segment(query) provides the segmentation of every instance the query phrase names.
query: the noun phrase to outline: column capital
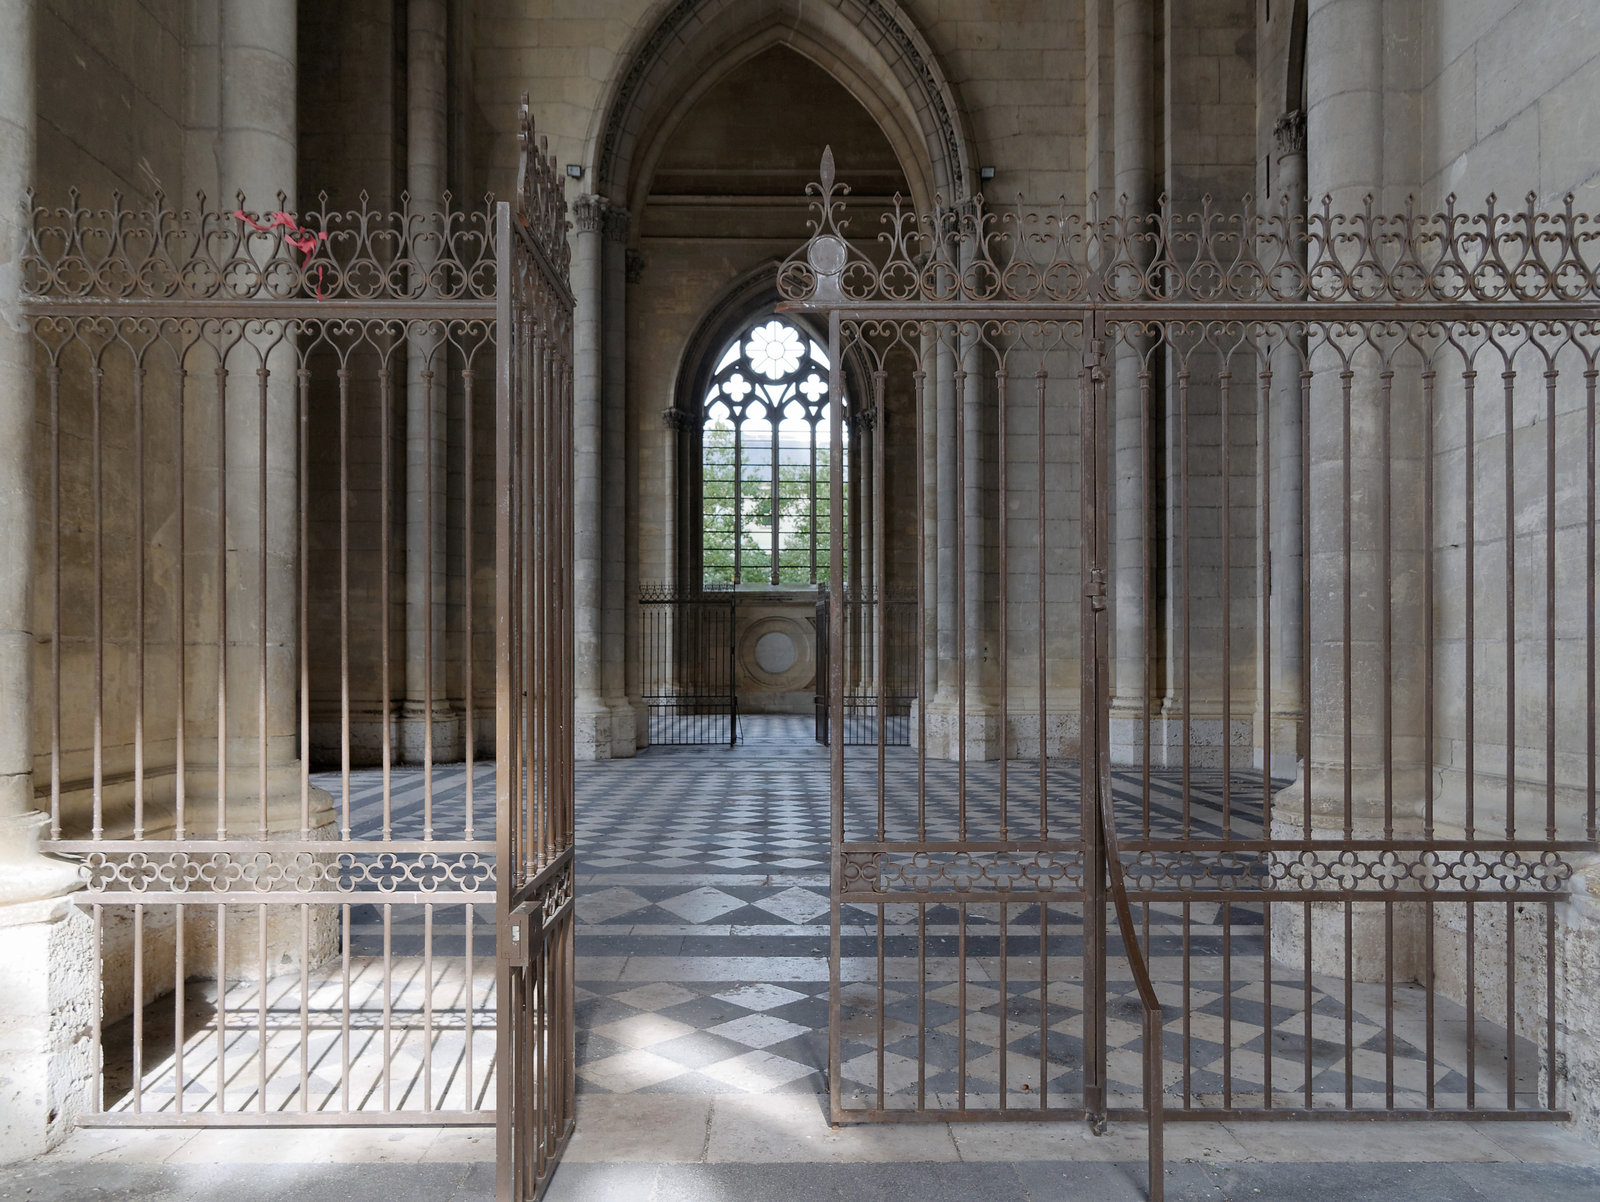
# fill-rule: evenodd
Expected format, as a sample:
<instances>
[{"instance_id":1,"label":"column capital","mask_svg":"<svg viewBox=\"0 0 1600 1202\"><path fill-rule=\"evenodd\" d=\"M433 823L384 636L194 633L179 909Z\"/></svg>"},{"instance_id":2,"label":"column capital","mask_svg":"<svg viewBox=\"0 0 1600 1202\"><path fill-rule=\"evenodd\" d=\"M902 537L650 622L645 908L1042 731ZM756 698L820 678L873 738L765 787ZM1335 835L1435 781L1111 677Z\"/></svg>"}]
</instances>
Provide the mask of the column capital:
<instances>
[{"instance_id":1,"label":"column capital","mask_svg":"<svg viewBox=\"0 0 1600 1202\"><path fill-rule=\"evenodd\" d=\"M604 198L593 194L584 194L575 199L571 208L575 231L579 233L594 233L600 230L606 212L610 206Z\"/></svg>"},{"instance_id":2,"label":"column capital","mask_svg":"<svg viewBox=\"0 0 1600 1202\"><path fill-rule=\"evenodd\" d=\"M689 430L693 423L693 418L688 412L676 406L666 408L662 412L663 424L668 428L679 432Z\"/></svg>"},{"instance_id":3,"label":"column capital","mask_svg":"<svg viewBox=\"0 0 1600 1202\"><path fill-rule=\"evenodd\" d=\"M1273 130L1276 150L1278 156L1295 155L1304 155L1306 148L1306 115L1303 110L1298 109L1285 112L1277 120Z\"/></svg>"}]
</instances>

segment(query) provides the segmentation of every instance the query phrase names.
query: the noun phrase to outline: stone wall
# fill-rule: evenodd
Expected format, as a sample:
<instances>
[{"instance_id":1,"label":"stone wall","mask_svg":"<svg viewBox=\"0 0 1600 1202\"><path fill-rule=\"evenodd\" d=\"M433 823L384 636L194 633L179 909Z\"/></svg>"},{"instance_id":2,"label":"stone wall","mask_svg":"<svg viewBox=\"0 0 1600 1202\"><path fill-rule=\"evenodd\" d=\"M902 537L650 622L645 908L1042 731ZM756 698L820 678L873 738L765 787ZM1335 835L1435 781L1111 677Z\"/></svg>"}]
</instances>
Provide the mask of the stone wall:
<instances>
[{"instance_id":1,"label":"stone wall","mask_svg":"<svg viewBox=\"0 0 1600 1202\"><path fill-rule=\"evenodd\" d=\"M1582 661L1586 630L1581 493L1586 469L1579 453L1588 414L1579 356L1561 356L1552 430L1542 357L1524 352L1511 361L1517 375L1508 419L1498 355L1473 364L1480 374L1468 447L1462 357L1452 355L1435 434L1440 526L1436 548L1437 572L1450 583L1439 612L1441 682L1435 759L1443 769L1442 787L1457 800L1464 791L1468 714L1464 603L1467 470L1484 496L1514 489L1519 519L1508 548L1504 509L1481 507L1474 518L1476 680L1471 716L1477 785L1485 796L1482 823L1503 826L1505 782L1509 765L1523 784L1517 807L1538 811L1548 775L1543 689L1547 665L1557 664L1555 784L1563 813L1580 800L1566 794L1583 783L1587 753L1582 675L1567 668ZM1494 193L1501 211L1522 208L1530 191L1541 209L1559 210L1569 192L1579 213L1600 206L1600 150L1576 114L1589 109L1600 85L1600 16L1591 5L1574 2L1428 4L1422 18L1426 32L1416 69L1420 82L1423 114L1417 175L1424 204L1437 208L1453 193L1462 209L1475 212ZM1557 444L1556 598L1553 646L1545 617L1544 458L1551 433ZM1516 625L1515 665L1527 694L1509 712L1504 691L1508 621ZM1516 582L1516 607L1508 613L1504 597L1507 575ZM1517 732L1514 757L1507 753L1508 712ZM1509 485L1506 438L1512 441Z\"/></svg>"},{"instance_id":2,"label":"stone wall","mask_svg":"<svg viewBox=\"0 0 1600 1202\"><path fill-rule=\"evenodd\" d=\"M184 158L187 16L183 3L119 4L109 13L92 4L42 3L37 12L37 152L33 182L42 203L65 204L68 188L79 188L85 205L106 206L117 191L133 206L164 190L179 204L188 186ZM59 639L63 678L61 770L69 805L78 800L86 828L94 723L94 533L97 523L91 474L93 407L88 349L76 348L64 357L59 407L62 428L61 527L53 525L48 389L43 371L37 372L35 458L39 500L35 546L35 679L39 686L33 718L36 787L48 790L51 741L51 645ZM103 611L107 721L102 728L102 769L118 802L132 797L134 663L139 632L133 625L134 560L126 553L134 538L133 351L118 345L104 356L101 451L108 471L101 512L109 600ZM147 528L159 532L172 517L174 359L158 348L148 356L145 499ZM170 790L175 706L173 629L169 607L147 626L148 775ZM148 565L152 599L170 595L173 557L158 550ZM62 563L62 628L55 631L53 580L58 549Z\"/></svg>"},{"instance_id":3,"label":"stone wall","mask_svg":"<svg viewBox=\"0 0 1600 1202\"><path fill-rule=\"evenodd\" d=\"M131 199L164 189L176 202L198 183L185 170L186 105L192 92L188 76L189 6L182 0L136 0L110 5L74 0L45 0L38 4L37 31L38 129L37 188L53 200L68 187L79 187L88 203L105 203L114 189ZM203 77L192 86L206 86Z\"/></svg>"},{"instance_id":4,"label":"stone wall","mask_svg":"<svg viewBox=\"0 0 1600 1202\"><path fill-rule=\"evenodd\" d=\"M1581 503L1586 472L1578 455L1589 413L1578 356L1563 357L1552 432L1541 358L1525 354L1515 360L1518 377L1509 421L1518 516L1513 554L1508 566L1504 510L1478 511L1472 784L1479 832L1505 829L1506 767L1514 764L1519 825L1529 836L1543 829L1548 785L1547 722L1554 720L1557 827L1564 836L1580 836L1589 747L1582 667L1587 630ZM1600 210L1600 144L1594 136L1594 104L1600 89L1600 10L1582 0L1429 0L1420 16L1420 147L1416 175L1424 205L1437 209L1451 193L1473 211L1493 192L1503 210L1520 208L1531 191L1540 209L1559 210L1570 192L1579 213ZM1465 442L1465 394L1458 378L1444 395L1436 430L1439 530L1435 553L1440 578L1452 581L1439 606L1439 705L1434 753L1439 793L1459 824L1466 788L1467 722L1464 614L1465 473L1470 452L1479 490L1505 490L1507 418L1498 362L1481 364L1472 443ZM1600 921L1592 901L1600 881L1592 865L1577 877L1578 897L1557 910L1558 1072L1564 1079L1562 1095L1591 1139L1600 1137L1600 954ZM1485 1014L1504 1013L1503 912L1493 907L1479 927L1476 986ZM1550 646L1545 613L1544 457L1551 432L1558 445L1555 640ZM1468 994L1460 916L1440 915L1438 985L1460 999ZM1516 987L1523 998L1539 996L1545 964L1525 953L1543 946L1542 932L1536 928L1520 935ZM1508 574L1515 583L1515 660L1506 658ZM1554 656L1557 711L1547 716L1544 705L1545 673ZM1518 694L1508 707L1504 681L1510 661L1518 671ZM1515 752L1507 753L1507 712L1515 717ZM1499 965L1482 961L1486 950L1501 956ZM1535 921L1532 913L1516 918L1519 928Z\"/></svg>"}]
</instances>

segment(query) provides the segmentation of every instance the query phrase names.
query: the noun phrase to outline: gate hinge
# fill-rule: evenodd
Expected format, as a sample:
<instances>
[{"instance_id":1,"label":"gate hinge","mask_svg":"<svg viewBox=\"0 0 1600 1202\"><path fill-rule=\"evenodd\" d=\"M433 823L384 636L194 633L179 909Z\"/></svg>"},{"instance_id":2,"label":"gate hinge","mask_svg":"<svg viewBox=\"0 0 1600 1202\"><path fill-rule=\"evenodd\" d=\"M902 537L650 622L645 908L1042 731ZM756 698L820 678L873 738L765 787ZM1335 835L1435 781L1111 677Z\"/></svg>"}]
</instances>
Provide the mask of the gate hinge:
<instances>
[{"instance_id":1,"label":"gate hinge","mask_svg":"<svg viewBox=\"0 0 1600 1202\"><path fill-rule=\"evenodd\" d=\"M1105 569L1092 569L1084 591L1085 598L1089 600L1093 609L1097 612L1103 611L1106 607L1107 585Z\"/></svg>"},{"instance_id":2,"label":"gate hinge","mask_svg":"<svg viewBox=\"0 0 1600 1202\"><path fill-rule=\"evenodd\" d=\"M1102 364L1102 345L1099 338L1091 338L1085 342L1083 357L1084 365L1093 381L1101 384L1106 379Z\"/></svg>"}]
</instances>

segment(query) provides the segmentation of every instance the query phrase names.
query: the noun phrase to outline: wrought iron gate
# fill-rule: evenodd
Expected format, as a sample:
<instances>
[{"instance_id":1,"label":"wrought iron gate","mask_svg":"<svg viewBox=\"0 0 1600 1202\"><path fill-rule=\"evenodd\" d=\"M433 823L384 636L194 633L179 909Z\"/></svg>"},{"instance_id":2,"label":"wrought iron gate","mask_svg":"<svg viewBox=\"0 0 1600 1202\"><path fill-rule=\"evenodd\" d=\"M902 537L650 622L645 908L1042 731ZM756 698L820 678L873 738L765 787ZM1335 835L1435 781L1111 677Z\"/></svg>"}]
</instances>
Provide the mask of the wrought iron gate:
<instances>
[{"instance_id":1,"label":"wrought iron gate","mask_svg":"<svg viewBox=\"0 0 1600 1202\"><path fill-rule=\"evenodd\" d=\"M888 597L881 605L870 597L853 595L846 599L845 646L850 653L840 672L844 681L843 726L847 746L869 746L878 744L880 716L883 726L882 738L887 746L909 746L912 715L918 701L916 598ZM825 745L830 742L831 636L831 595L822 591L816 606L817 665L816 670L816 741ZM876 678L880 642L883 650L881 687Z\"/></svg>"},{"instance_id":2,"label":"wrought iron gate","mask_svg":"<svg viewBox=\"0 0 1600 1202\"><path fill-rule=\"evenodd\" d=\"M680 589L668 584L644 585L639 598L640 625L641 699L648 712L647 745L737 744L739 721L735 658L736 593L731 589Z\"/></svg>"},{"instance_id":3,"label":"wrought iron gate","mask_svg":"<svg viewBox=\"0 0 1600 1202\"><path fill-rule=\"evenodd\" d=\"M564 180L542 140L538 145L523 96L516 217L505 205L499 208L499 361L497 565L497 802L500 875L498 1198L519 1202L543 1194L575 1121L574 937L575 927L573 516L573 315Z\"/></svg>"},{"instance_id":4,"label":"wrought iron gate","mask_svg":"<svg viewBox=\"0 0 1600 1202\"><path fill-rule=\"evenodd\" d=\"M91 1125L501 1124L504 1197L531 1197L547 1178L572 1123L572 852L570 555L570 298L562 178L533 139L525 104L518 203L466 212L234 212L61 208L36 208L23 273L36 342L43 508L51 531L41 541L39 802L51 815L49 850L82 861L102 981L93 1025L100 1081ZM497 408L480 403L497 363Z\"/></svg>"},{"instance_id":5,"label":"wrought iron gate","mask_svg":"<svg viewBox=\"0 0 1600 1202\"><path fill-rule=\"evenodd\" d=\"M896 208L875 248L848 242L831 156L825 155L812 238L782 269L787 304L828 314L836 396L851 357L868 364L855 389L913 397L920 684L912 751L846 749L842 658L832 663L832 1113L836 1120L1123 1118L1149 1122L1152 1197L1161 1195L1161 1124L1175 1119L1562 1118L1559 915L1576 856L1596 850L1596 382L1600 366L1600 289L1582 219L1566 213L1335 214L987 212L978 201L919 217ZM848 581L834 531L832 640L846 639L844 592L885 583ZM871 497L880 540L885 489Z\"/></svg>"}]
</instances>

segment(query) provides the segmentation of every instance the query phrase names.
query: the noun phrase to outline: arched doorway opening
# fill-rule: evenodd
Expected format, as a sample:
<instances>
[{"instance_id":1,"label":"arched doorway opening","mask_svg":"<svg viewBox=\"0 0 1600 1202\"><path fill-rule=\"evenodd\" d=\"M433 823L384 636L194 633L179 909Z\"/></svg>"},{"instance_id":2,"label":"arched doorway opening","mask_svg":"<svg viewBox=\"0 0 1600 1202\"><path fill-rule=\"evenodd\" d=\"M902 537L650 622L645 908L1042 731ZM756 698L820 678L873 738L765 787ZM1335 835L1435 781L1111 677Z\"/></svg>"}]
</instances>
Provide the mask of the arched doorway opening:
<instances>
[{"instance_id":1,"label":"arched doorway opening","mask_svg":"<svg viewBox=\"0 0 1600 1202\"><path fill-rule=\"evenodd\" d=\"M815 740L816 584L826 578L830 543L813 539L832 514L811 500L833 483L827 451L829 402L851 419L844 509L863 486L861 446L880 436L914 514L918 456L912 395L874 398L869 373L826 361L826 328L777 311L776 266L806 235L807 196L825 145L850 166L864 245L895 198L962 195L970 159L953 99L930 53L919 70L892 39L872 40L858 4L784 5L752 23L748 6L705 2L695 36L666 53L645 33L597 121L589 163L601 216L579 234L574 287L597 318L590 395L596 414L594 517L600 532L598 651L595 732L608 720L611 742L587 764L577 770L579 848L592 882L580 908L578 1090L661 1094L663 1106L695 1093L775 1094L814 1111L825 1085L828 1017L828 756ZM642 688L641 588L655 581L701 589L709 582L739 591L735 648L740 662L743 741L736 746L655 747ZM728 450L723 492L750 470L776 499L732 512L728 562L708 573L706 424L738 418L763 427L765 457ZM771 377L758 372L759 335L798 352ZM595 267L585 289L583 236L594 237ZM855 534L846 551L854 557L871 541ZM782 528L791 483L796 519ZM578 405L586 386L579 345ZM916 525L899 523L909 549ZM607 663L625 685L605 684ZM839 369L839 387L816 388ZM634 967L610 973L625 955Z\"/></svg>"}]
</instances>

